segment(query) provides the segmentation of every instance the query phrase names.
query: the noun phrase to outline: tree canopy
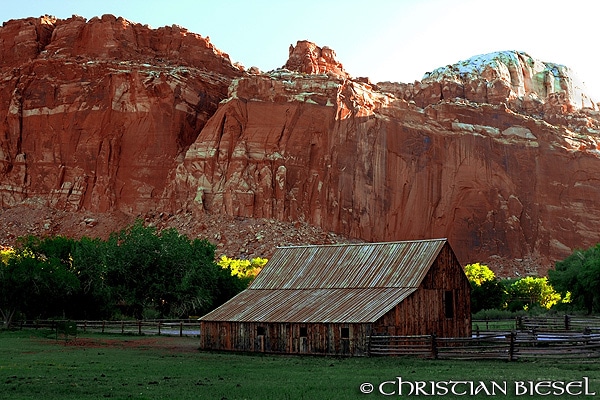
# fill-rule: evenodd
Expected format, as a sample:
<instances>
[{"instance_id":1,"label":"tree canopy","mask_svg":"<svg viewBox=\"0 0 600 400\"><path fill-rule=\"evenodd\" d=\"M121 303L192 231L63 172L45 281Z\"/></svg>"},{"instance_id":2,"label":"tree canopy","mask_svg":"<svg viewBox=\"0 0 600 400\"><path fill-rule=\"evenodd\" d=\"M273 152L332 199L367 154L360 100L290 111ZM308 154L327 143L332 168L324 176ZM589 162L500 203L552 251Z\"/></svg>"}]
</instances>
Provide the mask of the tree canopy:
<instances>
[{"instance_id":1,"label":"tree canopy","mask_svg":"<svg viewBox=\"0 0 600 400\"><path fill-rule=\"evenodd\" d=\"M56 315L66 303L66 298L79 289L79 282L73 271L63 264L59 257L51 252L47 254L40 254L26 247L16 249L12 254L4 258L0 266L0 311L5 325L9 326L15 314L26 310L33 314L49 314Z\"/></svg>"},{"instance_id":2,"label":"tree canopy","mask_svg":"<svg viewBox=\"0 0 600 400\"><path fill-rule=\"evenodd\" d=\"M465 273L471 285L471 311L474 313L486 309L494 309L503 307L505 295L505 289L501 282L496 277L494 273L488 266L477 263L465 265L464 269Z\"/></svg>"},{"instance_id":3,"label":"tree canopy","mask_svg":"<svg viewBox=\"0 0 600 400\"><path fill-rule=\"evenodd\" d=\"M171 228L161 231L138 222L112 235L106 240L84 238L76 240L60 236L41 238L31 236L20 238L15 249L2 249L0 261L0 308L5 325L9 325L14 315L19 312L23 317L32 318L59 316L76 319L145 318L179 318L191 315L201 315L220 305L245 288L249 281L218 265L215 261L215 246L203 239L191 239Z\"/></svg>"},{"instance_id":4,"label":"tree canopy","mask_svg":"<svg viewBox=\"0 0 600 400\"><path fill-rule=\"evenodd\" d=\"M587 311L589 313L596 312L600 312L600 243L586 250L577 250L565 259L556 263L555 269L549 271L549 279L551 283L561 294L565 295L570 292L572 304L577 307Z\"/></svg>"},{"instance_id":5,"label":"tree canopy","mask_svg":"<svg viewBox=\"0 0 600 400\"><path fill-rule=\"evenodd\" d=\"M515 279L505 279L499 280L488 266L477 263L464 266L465 273L471 284L471 309L474 314L480 310L497 309L506 309L510 311L529 310L533 307L540 307L544 309L549 309L560 302L567 302L570 298L566 293L564 297L554 290L547 277L526 277Z\"/></svg>"}]
</instances>

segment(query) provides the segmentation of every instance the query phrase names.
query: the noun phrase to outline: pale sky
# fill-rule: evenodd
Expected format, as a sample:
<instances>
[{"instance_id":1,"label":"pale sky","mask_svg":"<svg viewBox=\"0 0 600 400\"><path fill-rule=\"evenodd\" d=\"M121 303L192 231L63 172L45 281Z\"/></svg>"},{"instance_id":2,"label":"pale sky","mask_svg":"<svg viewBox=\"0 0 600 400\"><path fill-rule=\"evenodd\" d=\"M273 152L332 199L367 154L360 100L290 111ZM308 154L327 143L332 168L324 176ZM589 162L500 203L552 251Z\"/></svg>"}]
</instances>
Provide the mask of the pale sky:
<instances>
[{"instance_id":1,"label":"pale sky","mask_svg":"<svg viewBox=\"0 0 600 400\"><path fill-rule=\"evenodd\" d=\"M0 8L0 21L49 14L63 19L75 14L88 18L110 13L154 28L176 24L210 39L217 48L229 54L231 60L247 67L256 66L265 72L280 67L287 61L289 45L301 40L308 40L332 48L348 73L355 77L367 76L374 82L387 80L406 83L421 79L425 72L481 54L505 50L524 51L538 60L566 65L576 72L596 102L600 101L600 82L598 40L600 13L600 2L593 0L495 0L303 0L297 1L275 0L33 0L6 1Z\"/></svg>"}]
</instances>

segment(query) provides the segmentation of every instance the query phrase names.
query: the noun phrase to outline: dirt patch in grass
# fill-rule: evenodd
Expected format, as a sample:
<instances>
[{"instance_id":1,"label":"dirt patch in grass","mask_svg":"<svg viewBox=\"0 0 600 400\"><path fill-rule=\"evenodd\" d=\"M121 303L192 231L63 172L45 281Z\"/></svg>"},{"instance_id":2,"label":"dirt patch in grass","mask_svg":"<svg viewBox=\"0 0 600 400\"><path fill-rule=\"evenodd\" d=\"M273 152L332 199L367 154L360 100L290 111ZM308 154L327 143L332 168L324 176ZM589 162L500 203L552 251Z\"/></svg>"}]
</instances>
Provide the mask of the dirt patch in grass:
<instances>
[{"instance_id":1,"label":"dirt patch in grass","mask_svg":"<svg viewBox=\"0 0 600 400\"><path fill-rule=\"evenodd\" d=\"M57 344L69 347L98 348L126 348L144 350L162 350L177 353L181 353L198 352L199 346L199 342L197 338L185 337L175 337L157 336L149 338L148 337L136 338L90 338L84 337L70 338L66 340L62 339L57 339Z\"/></svg>"}]
</instances>

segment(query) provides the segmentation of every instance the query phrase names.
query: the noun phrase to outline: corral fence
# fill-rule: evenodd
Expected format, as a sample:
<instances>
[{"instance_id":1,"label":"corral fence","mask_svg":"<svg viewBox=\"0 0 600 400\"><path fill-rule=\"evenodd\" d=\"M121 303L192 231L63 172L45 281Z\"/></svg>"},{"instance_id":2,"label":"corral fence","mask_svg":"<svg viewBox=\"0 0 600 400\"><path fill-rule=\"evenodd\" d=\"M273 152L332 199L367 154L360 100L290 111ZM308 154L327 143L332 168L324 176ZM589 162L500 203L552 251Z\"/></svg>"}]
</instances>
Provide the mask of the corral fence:
<instances>
[{"instance_id":1,"label":"corral fence","mask_svg":"<svg viewBox=\"0 0 600 400\"><path fill-rule=\"evenodd\" d=\"M562 316L540 317L531 317L525 316L516 318L516 328L522 330L555 331L588 331L591 333L600 333L600 317L585 317L577 316L566 315Z\"/></svg>"},{"instance_id":2,"label":"corral fence","mask_svg":"<svg viewBox=\"0 0 600 400\"><path fill-rule=\"evenodd\" d=\"M397 336L371 335L368 339L367 354L371 356L400 356L409 355L435 359L500 359L512 361L517 359L542 357L547 358L555 357L559 358L594 359L600 358L600 317L580 317L568 316L536 317L518 317L513 320L473 320L473 337L453 338L438 337L434 334L417 336Z\"/></svg>"},{"instance_id":3,"label":"corral fence","mask_svg":"<svg viewBox=\"0 0 600 400\"><path fill-rule=\"evenodd\" d=\"M497 333L468 338L444 338L433 335L411 336L373 336L369 337L368 350L368 356L399 356L408 355L436 359L501 359L511 361L519 359L541 357L546 358L553 357L564 358L591 359L600 357L600 334L567 333L553 334L533 334L529 332L518 332Z\"/></svg>"},{"instance_id":4,"label":"corral fence","mask_svg":"<svg viewBox=\"0 0 600 400\"><path fill-rule=\"evenodd\" d=\"M76 336L78 332L89 333L148 335L191 336L198 336L200 332L200 322L196 319L185 319L183 320L132 320L110 321L94 321L80 320L76 321L56 320L47 320L21 321L14 325L22 329L26 328L41 329L50 329L56 332L57 335Z\"/></svg>"},{"instance_id":5,"label":"corral fence","mask_svg":"<svg viewBox=\"0 0 600 400\"><path fill-rule=\"evenodd\" d=\"M488 332L515 331L536 330L541 332L548 331L554 332L559 331L570 332L574 331L579 332L588 331L591 333L600 333L600 317L596 316L579 316L565 315L563 316L518 316L513 319L476 319L472 320L472 330L475 335Z\"/></svg>"}]
</instances>

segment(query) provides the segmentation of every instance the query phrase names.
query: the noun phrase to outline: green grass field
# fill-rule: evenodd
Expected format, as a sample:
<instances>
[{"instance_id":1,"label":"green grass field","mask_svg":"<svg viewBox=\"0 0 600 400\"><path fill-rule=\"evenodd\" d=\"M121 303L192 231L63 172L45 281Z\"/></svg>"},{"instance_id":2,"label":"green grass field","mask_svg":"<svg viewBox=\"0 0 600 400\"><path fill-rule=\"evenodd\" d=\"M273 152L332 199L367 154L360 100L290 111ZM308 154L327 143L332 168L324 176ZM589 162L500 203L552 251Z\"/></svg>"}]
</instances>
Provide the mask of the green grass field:
<instances>
[{"instance_id":1,"label":"green grass field","mask_svg":"<svg viewBox=\"0 0 600 400\"><path fill-rule=\"evenodd\" d=\"M86 335L70 341L56 340L50 331L25 330L13 332L0 331L0 399L34 399L38 400L65 399L261 399L332 399L419 398L489 398L482 388L478 396L471 396L468 384L454 386L454 396L449 384L445 384L448 392L441 396L442 389L438 388L438 396L424 396L431 391L427 388L417 396L407 396L408 384L403 385L403 396L398 395L397 377L414 384L418 381L448 382L453 381L473 381L475 389L481 380L490 391L491 382L506 382L507 393L497 392L493 397L505 399L528 398L569 398L568 394L543 396L517 395L514 383L518 381L577 381L589 376L589 388L600 396L600 360L581 362L562 362L554 360L509 362L503 361L471 361L425 360L414 358L346 358L261 355L201 352L197 348L197 338L138 336ZM359 389L363 383L372 383L373 393L363 395ZM382 390L393 395L387 397L379 392L379 385L387 380L396 383L384 383ZM582 394L574 397L593 398ZM370 385L363 385L364 390L370 389Z\"/></svg>"}]
</instances>

